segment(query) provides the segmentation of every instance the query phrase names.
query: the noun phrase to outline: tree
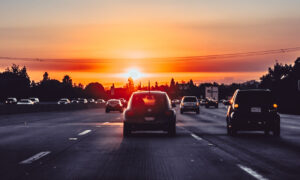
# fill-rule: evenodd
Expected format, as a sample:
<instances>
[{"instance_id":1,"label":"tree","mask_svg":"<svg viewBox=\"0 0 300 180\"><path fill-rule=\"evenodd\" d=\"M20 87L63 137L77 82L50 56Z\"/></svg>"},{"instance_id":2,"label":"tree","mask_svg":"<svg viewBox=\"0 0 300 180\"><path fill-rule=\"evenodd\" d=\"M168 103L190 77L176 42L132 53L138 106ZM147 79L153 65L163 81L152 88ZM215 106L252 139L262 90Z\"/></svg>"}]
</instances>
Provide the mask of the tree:
<instances>
[{"instance_id":1,"label":"tree","mask_svg":"<svg viewBox=\"0 0 300 180\"><path fill-rule=\"evenodd\" d=\"M44 82L50 80L48 72L45 72L43 75L43 80L42 81Z\"/></svg>"},{"instance_id":2,"label":"tree","mask_svg":"<svg viewBox=\"0 0 300 180\"><path fill-rule=\"evenodd\" d=\"M85 92L88 97L95 98L105 98L105 91L103 85L97 82L93 82L95 83L90 83L86 86L85 91Z\"/></svg>"},{"instance_id":3,"label":"tree","mask_svg":"<svg viewBox=\"0 0 300 180\"><path fill-rule=\"evenodd\" d=\"M70 76L69 75L65 75L62 81L63 84L67 86L70 86L71 88L72 84L72 80Z\"/></svg>"}]
</instances>

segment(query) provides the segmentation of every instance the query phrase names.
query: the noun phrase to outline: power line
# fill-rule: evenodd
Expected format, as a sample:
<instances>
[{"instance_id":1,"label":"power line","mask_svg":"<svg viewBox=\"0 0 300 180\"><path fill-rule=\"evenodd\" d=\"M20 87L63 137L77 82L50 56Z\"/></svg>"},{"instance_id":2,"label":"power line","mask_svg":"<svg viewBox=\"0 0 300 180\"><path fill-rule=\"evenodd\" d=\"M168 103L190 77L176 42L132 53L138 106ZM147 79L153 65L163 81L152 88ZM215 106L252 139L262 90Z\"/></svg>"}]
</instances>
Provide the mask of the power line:
<instances>
[{"instance_id":1,"label":"power line","mask_svg":"<svg viewBox=\"0 0 300 180\"><path fill-rule=\"evenodd\" d=\"M155 61L155 60L161 63L163 62L167 62L194 61L213 60L222 59L237 58L242 57L257 56L275 54L286 53L300 51L300 47L295 47L291 48L285 48L269 50L259 51L242 52L238 53L222 54L209 55L197 56L172 57L162 58L143 58L145 59ZM43 63L44 62L67 63L79 63L77 62L81 60L81 62L84 61L84 63L93 63L98 64L102 63L106 63L108 64L113 62L111 61L116 59L61 59L39 58L32 58L18 57L14 57L0 56L0 60L7 60L22 61L39 62Z\"/></svg>"}]
</instances>

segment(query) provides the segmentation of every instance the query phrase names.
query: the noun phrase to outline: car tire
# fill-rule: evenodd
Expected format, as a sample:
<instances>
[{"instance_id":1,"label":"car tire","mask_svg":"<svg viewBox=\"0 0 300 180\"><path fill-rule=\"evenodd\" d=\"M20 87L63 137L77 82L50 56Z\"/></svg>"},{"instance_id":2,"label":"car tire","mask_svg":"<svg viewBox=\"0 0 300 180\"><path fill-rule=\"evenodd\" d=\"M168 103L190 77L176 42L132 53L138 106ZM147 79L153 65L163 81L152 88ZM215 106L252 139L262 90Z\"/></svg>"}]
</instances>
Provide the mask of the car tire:
<instances>
[{"instance_id":1,"label":"car tire","mask_svg":"<svg viewBox=\"0 0 300 180\"><path fill-rule=\"evenodd\" d=\"M266 136L269 135L269 131L270 131L267 127L264 131L264 133Z\"/></svg>"},{"instance_id":2,"label":"car tire","mask_svg":"<svg viewBox=\"0 0 300 180\"><path fill-rule=\"evenodd\" d=\"M231 128L230 129L228 124L227 126L227 134L230 136L236 136L237 132L237 131L231 124Z\"/></svg>"},{"instance_id":3,"label":"car tire","mask_svg":"<svg viewBox=\"0 0 300 180\"><path fill-rule=\"evenodd\" d=\"M274 127L273 132L273 134L275 137L279 137L280 135L280 124L278 124Z\"/></svg>"},{"instance_id":4,"label":"car tire","mask_svg":"<svg viewBox=\"0 0 300 180\"><path fill-rule=\"evenodd\" d=\"M118 112L123 113L123 109Z\"/></svg>"},{"instance_id":5,"label":"car tire","mask_svg":"<svg viewBox=\"0 0 300 180\"><path fill-rule=\"evenodd\" d=\"M205 105L205 108L209 108L209 106L207 105Z\"/></svg>"},{"instance_id":6,"label":"car tire","mask_svg":"<svg viewBox=\"0 0 300 180\"><path fill-rule=\"evenodd\" d=\"M169 125L168 131L168 135L173 137L174 136L176 135L176 125L177 124L173 123Z\"/></svg>"},{"instance_id":7,"label":"car tire","mask_svg":"<svg viewBox=\"0 0 300 180\"><path fill-rule=\"evenodd\" d=\"M196 114L200 114L200 110L198 108L196 111Z\"/></svg>"},{"instance_id":8,"label":"car tire","mask_svg":"<svg viewBox=\"0 0 300 180\"><path fill-rule=\"evenodd\" d=\"M108 109L106 109L105 112L108 113L111 111Z\"/></svg>"},{"instance_id":9,"label":"car tire","mask_svg":"<svg viewBox=\"0 0 300 180\"><path fill-rule=\"evenodd\" d=\"M216 106L215 104L215 108L218 108L218 103Z\"/></svg>"},{"instance_id":10,"label":"car tire","mask_svg":"<svg viewBox=\"0 0 300 180\"><path fill-rule=\"evenodd\" d=\"M181 108L180 113L181 114L185 113L184 112Z\"/></svg>"},{"instance_id":11,"label":"car tire","mask_svg":"<svg viewBox=\"0 0 300 180\"><path fill-rule=\"evenodd\" d=\"M131 134L131 130L129 125L128 124L124 122L123 127L123 137L127 137Z\"/></svg>"}]
</instances>

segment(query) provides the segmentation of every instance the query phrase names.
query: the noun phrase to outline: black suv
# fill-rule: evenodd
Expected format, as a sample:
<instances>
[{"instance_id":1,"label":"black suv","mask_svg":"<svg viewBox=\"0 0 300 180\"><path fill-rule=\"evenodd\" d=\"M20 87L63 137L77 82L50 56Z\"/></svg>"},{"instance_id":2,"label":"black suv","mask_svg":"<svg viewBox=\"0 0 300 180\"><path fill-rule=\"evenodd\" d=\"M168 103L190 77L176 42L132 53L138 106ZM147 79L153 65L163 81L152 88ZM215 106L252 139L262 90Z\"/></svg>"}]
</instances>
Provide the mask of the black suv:
<instances>
[{"instance_id":1,"label":"black suv","mask_svg":"<svg viewBox=\"0 0 300 180\"><path fill-rule=\"evenodd\" d=\"M165 92L157 91L142 91L133 93L128 103L128 107L124 113L124 119L123 134L126 138L132 131L141 130L162 130L167 131L169 135L174 136L176 133L176 112L172 107L171 102L168 96Z\"/></svg>"},{"instance_id":2,"label":"black suv","mask_svg":"<svg viewBox=\"0 0 300 180\"><path fill-rule=\"evenodd\" d=\"M227 123L227 131L229 135L235 135L238 130L263 130L267 135L271 130L274 136L280 136L280 117L277 111L278 107L272 94L270 90L256 89L251 90L236 90L231 100L228 104L229 105L226 119Z\"/></svg>"}]
</instances>

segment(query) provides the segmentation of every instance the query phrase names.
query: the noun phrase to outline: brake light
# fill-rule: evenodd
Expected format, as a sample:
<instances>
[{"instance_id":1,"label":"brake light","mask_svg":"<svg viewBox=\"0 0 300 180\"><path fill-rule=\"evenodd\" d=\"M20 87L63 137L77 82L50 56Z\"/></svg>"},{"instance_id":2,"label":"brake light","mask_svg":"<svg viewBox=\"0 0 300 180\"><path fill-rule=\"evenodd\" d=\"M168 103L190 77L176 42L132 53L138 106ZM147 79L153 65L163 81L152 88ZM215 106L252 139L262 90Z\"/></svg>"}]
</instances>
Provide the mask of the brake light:
<instances>
[{"instance_id":1,"label":"brake light","mask_svg":"<svg viewBox=\"0 0 300 180\"><path fill-rule=\"evenodd\" d=\"M234 108L238 108L240 106L238 104L234 104Z\"/></svg>"},{"instance_id":2,"label":"brake light","mask_svg":"<svg viewBox=\"0 0 300 180\"><path fill-rule=\"evenodd\" d=\"M273 108L276 108L274 109L278 108L278 105L277 104L273 104Z\"/></svg>"}]
</instances>

